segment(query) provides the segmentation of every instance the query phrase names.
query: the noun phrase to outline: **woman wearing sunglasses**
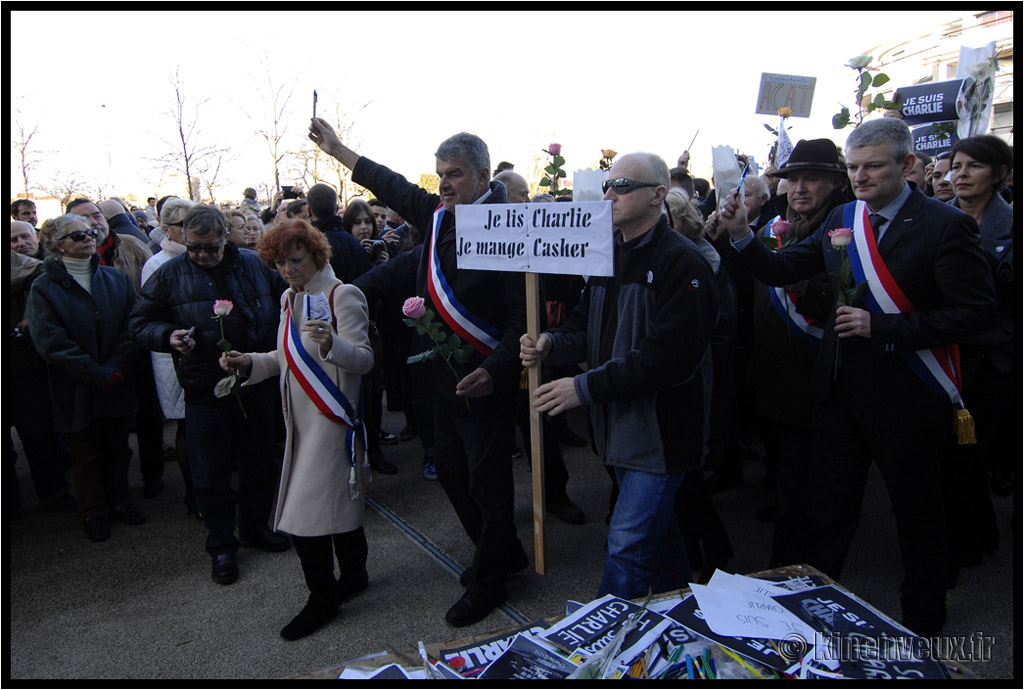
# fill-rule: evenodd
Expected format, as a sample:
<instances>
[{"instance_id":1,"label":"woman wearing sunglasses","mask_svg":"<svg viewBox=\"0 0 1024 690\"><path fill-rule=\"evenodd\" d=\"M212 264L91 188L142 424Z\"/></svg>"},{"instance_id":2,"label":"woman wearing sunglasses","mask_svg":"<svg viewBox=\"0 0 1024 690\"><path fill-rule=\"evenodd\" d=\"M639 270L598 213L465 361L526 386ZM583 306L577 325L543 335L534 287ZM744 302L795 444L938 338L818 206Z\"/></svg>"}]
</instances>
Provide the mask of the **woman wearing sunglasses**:
<instances>
[{"instance_id":1,"label":"woman wearing sunglasses","mask_svg":"<svg viewBox=\"0 0 1024 690\"><path fill-rule=\"evenodd\" d=\"M44 263L44 273L33 284L29 299L29 326L34 345L47 364L55 430L64 435L70 448L72 480L89 540L102 541L110 537L107 514L129 525L145 523L145 518L129 500L128 469L132 454L128 441L130 416L138 410L133 371L138 348L129 336L128 318L137 294L127 274L101 264L96 249L97 233L83 216L70 214L59 217L43 231L41 238L48 255Z\"/></svg>"}]
</instances>

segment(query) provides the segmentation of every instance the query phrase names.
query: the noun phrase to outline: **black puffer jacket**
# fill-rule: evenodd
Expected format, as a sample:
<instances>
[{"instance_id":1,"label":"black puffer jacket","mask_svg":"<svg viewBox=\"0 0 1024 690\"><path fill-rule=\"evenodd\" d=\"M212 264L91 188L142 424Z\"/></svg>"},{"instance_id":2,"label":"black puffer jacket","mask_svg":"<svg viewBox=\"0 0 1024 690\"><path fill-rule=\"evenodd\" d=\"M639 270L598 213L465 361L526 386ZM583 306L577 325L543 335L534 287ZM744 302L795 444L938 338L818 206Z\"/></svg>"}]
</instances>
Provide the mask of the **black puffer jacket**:
<instances>
[{"instance_id":1,"label":"black puffer jacket","mask_svg":"<svg viewBox=\"0 0 1024 690\"><path fill-rule=\"evenodd\" d=\"M229 242L225 246L224 258L218 267L208 271L194 264L186 252L163 264L146 282L133 311L130 325L132 337L145 350L172 353L178 380L185 392L185 402L210 402L214 400L213 388L226 375L219 365L221 334L219 320L214 316L213 305L216 299L230 299L234 307L228 318L228 339L235 350L246 352L264 352L274 350L280 313L280 296L287 287L278 274L267 267L254 251L238 248ZM169 340L173 330L193 328L196 347L186 356L171 348ZM223 278L228 294L219 294L213 272L223 268Z\"/></svg>"}]
</instances>

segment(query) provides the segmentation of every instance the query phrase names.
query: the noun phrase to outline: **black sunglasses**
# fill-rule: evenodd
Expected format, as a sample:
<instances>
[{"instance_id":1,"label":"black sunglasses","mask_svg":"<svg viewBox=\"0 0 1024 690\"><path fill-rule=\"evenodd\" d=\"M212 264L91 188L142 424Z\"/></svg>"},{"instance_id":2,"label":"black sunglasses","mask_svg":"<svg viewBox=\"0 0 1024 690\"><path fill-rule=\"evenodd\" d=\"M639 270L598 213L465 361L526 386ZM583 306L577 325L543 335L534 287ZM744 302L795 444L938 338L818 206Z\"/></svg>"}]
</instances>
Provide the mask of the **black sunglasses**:
<instances>
[{"instance_id":1,"label":"black sunglasses","mask_svg":"<svg viewBox=\"0 0 1024 690\"><path fill-rule=\"evenodd\" d=\"M657 187L662 185L655 183L649 183L627 178L617 178L613 180L606 180L602 182L602 192L606 194L609 189L613 189L618 195L628 194L638 188L645 187Z\"/></svg>"},{"instance_id":2,"label":"black sunglasses","mask_svg":"<svg viewBox=\"0 0 1024 690\"><path fill-rule=\"evenodd\" d=\"M95 239L98 235L97 231L93 229L83 231L77 231L69 233L62 237L61 239L70 239L74 242L82 242L87 236Z\"/></svg>"},{"instance_id":3,"label":"black sunglasses","mask_svg":"<svg viewBox=\"0 0 1024 690\"><path fill-rule=\"evenodd\" d=\"M186 250L191 254L198 255L204 253L215 255L220 251L223 246L223 243L219 243L215 244L186 245Z\"/></svg>"}]
</instances>

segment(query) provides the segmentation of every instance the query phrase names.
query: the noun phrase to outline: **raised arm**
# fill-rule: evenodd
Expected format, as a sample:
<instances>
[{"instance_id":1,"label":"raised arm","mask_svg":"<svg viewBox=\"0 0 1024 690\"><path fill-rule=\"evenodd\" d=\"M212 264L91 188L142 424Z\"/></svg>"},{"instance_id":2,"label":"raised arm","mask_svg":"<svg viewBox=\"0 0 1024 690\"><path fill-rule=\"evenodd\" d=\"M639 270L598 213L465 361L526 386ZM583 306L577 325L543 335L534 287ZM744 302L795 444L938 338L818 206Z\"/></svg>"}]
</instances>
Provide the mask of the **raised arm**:
<instances>
[{"instance_id":1,"label":"raised arm","mask_svg":"<svg viewBox=\"0 0 1024 690\"><path fill-rule=\"evenodd\" d=\"M349 170L353 169L361 156L343 144L333 127L321 118L312 118L309 130L309 138L322 150L339 161Z\"/></svg>"}]
</instances>

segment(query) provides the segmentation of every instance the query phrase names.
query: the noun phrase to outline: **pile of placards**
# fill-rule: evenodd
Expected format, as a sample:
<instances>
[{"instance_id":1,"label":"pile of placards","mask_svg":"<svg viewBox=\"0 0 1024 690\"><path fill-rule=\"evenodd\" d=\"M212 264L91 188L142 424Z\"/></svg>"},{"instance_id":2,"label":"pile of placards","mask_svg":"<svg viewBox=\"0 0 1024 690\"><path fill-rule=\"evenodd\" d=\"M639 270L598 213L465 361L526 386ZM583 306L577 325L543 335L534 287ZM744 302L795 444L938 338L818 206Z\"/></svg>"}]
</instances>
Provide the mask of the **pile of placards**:
<instances>
[{"instance_id":1,"label":"pile of placards","mask_svg":"<svg viewBox=\"0 0 1024 690\"><path fill-rule=\"evenodd\" d=\"M691 591L638 603L608 595L585 604L569 602L565 617L552 624L539 621L493 638L440 650L438 659L429 659L420 643L421 666L411 669L395 664L376 669L346 668L340 678L523 679L726 679L749 678L950 678L946 666L932 656L927 642L853 595L814 576L759 578L716 572L707 585L691 585Z\"/></svg>"}]
</instances>

